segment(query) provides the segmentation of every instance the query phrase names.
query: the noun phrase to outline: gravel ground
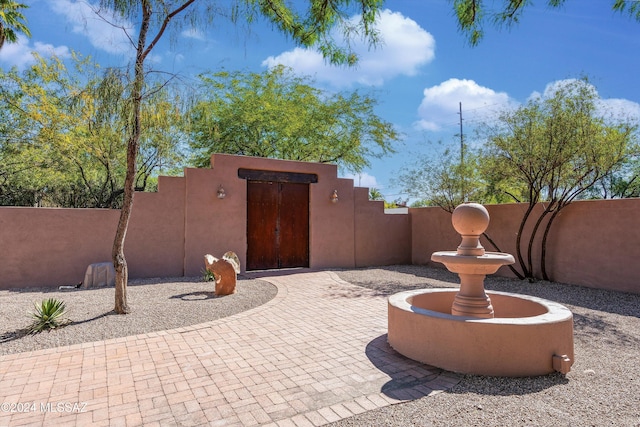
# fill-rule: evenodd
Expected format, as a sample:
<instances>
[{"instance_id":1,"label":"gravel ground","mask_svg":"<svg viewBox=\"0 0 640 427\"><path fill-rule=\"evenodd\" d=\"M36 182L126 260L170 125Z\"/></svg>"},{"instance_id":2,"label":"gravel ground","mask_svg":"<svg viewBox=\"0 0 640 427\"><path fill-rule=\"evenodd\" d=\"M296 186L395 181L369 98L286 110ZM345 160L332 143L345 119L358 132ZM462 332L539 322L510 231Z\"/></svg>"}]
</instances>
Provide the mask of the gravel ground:
<instances>
[{"instance_id":1,"label":"gravel ground","mask_svg":"<svg viewBox=\"0 0 640 427\"><path fill-rule=\"evenodd\" d=\"M11 291L0 291L0 355L127 336L197 324L229 316L263 304L275 297L278 288L267 282L239 277L235 294L224 296L215 296L213 282L203 282L200 277L186 278L174 278L129 280L127 296L131 312L126 315L117 315L114 311L114 288L76 289L69 291L38 289ZM72 321L69 325L51 332L44 332L34 335L25 334L25 330L31 323L30 313L34 313L34 303L38 303L47 298L58 298L65 302L67 309L66 318Z\"/></svg>"},{"instance_id":2,"label":"gravel ground","mask_svg":"<svg viewBox=\"0 0 640 427\"><path fill-rule=\"evenodd\" d=\"M627 426L640 427L640 295L606 291L542 281L531 283L492 276L485 281L487 289L527 294L560 302L574 313L575 362L569 374L517 379L462 375L460 383L449 392L368 412L331 424L336 427L349 426L559 426ZM128 295L132 312L124 317L113 314L113 288L66 291L0 291L0 354L4 354L99 340L190 325L217 319L263 304L275 296L276 288L263 281L240 277L236 294L223 297L213 296L213 284L201 282L197 278L131 280ZM445 270L416 266L395 266L391 267L335 271L343 280L371 289L383 296L410 289L455 286L458 278ZM71 324L54 332L26 336L23 331L30 323L28 313L33 311L33 303L49 297L62 298L66 303Z\"/></svg>"}]
</instances>

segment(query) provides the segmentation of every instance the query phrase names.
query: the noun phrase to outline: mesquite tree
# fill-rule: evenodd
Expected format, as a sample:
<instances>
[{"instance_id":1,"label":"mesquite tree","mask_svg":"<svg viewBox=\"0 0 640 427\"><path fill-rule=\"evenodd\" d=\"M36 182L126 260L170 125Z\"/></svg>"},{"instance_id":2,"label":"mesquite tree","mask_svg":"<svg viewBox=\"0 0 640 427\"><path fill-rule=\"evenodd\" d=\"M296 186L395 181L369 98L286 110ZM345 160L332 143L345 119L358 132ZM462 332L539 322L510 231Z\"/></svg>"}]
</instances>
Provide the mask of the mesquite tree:
<instances>
[{"instance_id":1,"label":"mesquite tree","mask_svg":"<svg viewBox=\"0 0 640 427\"><path fill-rule=\"evenodd\" d=\"M207 167L212 153L224 153L302 161L326 163L337 163L340 167L357 173L369 165L369 158L379 158L394 151L391 143L398 140L400 136L392 124L381 119L373 112L378 100L369 95L363 95L356 91L348 93L329 93L313 86L314 81L309 77L299 77L289 68L279 66L261 73L225 72L201 75L202 84L198 96L199 100L191 110L191 132L190 144L194 154L194 162L197 167Z\"/></svg>"},{"instance_id":2,"label":"mesquite tree","mask_svg":"<svg viewBox=\"0 0 640 427\"><path fill-rule=\"evenodd\" d=\"M69 207L88 208L120 208L126 167L126 134L130 105L127 101L128 89L128 75L120 69L110 68L104 69L90 59L75 54L72 59L73 67L68 67L58 57L45 58L35 55L36 63L21 71L15 68L7 72L0 70L0 205ZM181 98L166 85L158 84L147 98L141 114L143 126L150 130L141 137L135 191L146 191L154 187L156 173L169 171L182 158L175 142L180 136L178 130L184 116L180 107Z\"/></svg>"},{"instance_id":3,"label":"mesquite tree","mask_svg":"<svg viewBox=\"0 0 640 427\"><path fill-rule=\"evenodd\" d=\"M487 140L482 163L494 182L509 182L501 188L510 188L515 201L528 203L520 223L516 243L516 254L521 271L517 276L534 280L533 253L536 239L540 237L541 264L540 269L543 279L549 279L546 269L546 253L547 239L555 219L564 208L583 195L604 177L612 173L638 151L636 125L626 120L611 120L607 118L595 88L584 79L564 81L557 85L548 96L535 98L516 110L503 112L497 124L484 130ZM533 222L528 240L524 239L524 229ZM540 202L544 210L537 217L533 211Z\"/></svg>"}]
</instances>

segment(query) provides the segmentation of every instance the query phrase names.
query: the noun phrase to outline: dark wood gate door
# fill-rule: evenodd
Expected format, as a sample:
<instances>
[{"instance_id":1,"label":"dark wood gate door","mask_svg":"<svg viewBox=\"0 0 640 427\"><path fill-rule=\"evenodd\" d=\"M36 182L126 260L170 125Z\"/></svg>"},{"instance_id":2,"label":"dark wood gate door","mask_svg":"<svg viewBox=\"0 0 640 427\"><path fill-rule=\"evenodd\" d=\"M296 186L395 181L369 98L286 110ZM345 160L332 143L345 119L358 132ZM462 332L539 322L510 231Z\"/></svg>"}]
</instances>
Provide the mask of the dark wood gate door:
<instances>
[{"instance_id":1,"label":"dark wood gate door","mask_svg":"<svg viewBox=\"0 0 640 427\"><path fill-rule=\"evenodd\" d=\"M305 267L309 267L309 185L298 183L247 181L247 270Z\"/></svg>"}]
</instances>

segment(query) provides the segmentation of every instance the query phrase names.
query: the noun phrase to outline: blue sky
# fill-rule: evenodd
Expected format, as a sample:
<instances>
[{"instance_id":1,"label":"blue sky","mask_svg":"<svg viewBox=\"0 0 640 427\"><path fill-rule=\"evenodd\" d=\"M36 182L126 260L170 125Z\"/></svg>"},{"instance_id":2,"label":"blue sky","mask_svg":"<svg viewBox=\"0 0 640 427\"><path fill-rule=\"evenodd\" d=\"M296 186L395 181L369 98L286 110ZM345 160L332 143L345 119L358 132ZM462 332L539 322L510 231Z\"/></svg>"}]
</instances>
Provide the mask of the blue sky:
<instances>
[{"instance_id":1,"label":"blue sky","mask_svg":"<svg viewBox=\"0 0 640 427\"><path fill-rule=\"evenodd\" d=\"M392 183L392 177L404 166L445 146L457 147L459 143L459 102L463 103L464 133L470 137L475 124L489 120L494 112L519 105L563 80L587 75L597 88L607 111L624 114L640 122L640 23L611 11L611 0L568 0L562 8L549 9L542 0L525 11L519 24L509 29L496 30L487 24L485 37L478 47L470 47L458 29L448 0L386 1L378 26L383 42L375 51L356 44L361 60L357 67L349 69L326 66L317 52L301 49L269 26L260 23L254 24L249 32L220 19L211 29L178 32L172 44L168 37L153 51L153 68L193 76L207 70L237 70L260 71L277 64L285 64L302 74L313 76L318 86L330 91L371 90L379 100L378 115L395 125L405 138L396 147L398 153L372 161L372 166L355 178L355 184L379 188L388 200L404 197ZM24 68L32 61L31 52L69 57L72 51L91 56L103 66L125 65L134 51L121 30L98 19L88 6L92 3L69 0L32 0L24 13L32 33L31 39L21 38L19 43L7 45L0 51L0 66ZM121 26L132 27L136 24L119 19Z\"/></svg>"}]
</instances>

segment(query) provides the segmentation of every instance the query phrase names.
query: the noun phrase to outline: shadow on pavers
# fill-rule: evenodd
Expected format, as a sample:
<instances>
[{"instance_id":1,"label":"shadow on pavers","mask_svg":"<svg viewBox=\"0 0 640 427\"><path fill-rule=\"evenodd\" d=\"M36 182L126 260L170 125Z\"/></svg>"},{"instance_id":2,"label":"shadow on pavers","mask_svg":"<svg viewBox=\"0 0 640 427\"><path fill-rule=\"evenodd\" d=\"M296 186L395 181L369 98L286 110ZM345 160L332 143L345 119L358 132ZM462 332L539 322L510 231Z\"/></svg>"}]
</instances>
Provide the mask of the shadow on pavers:
<instances>
[{"instance_id":1,"label":"shadow on pavers","mask_svg":"<svg viewBox=\"0 0 640 427\"><path fill-rule=\"evenodd\" d=\"M471 393L499 396L522 395L536 393L552 387L566 384L570 381L561 373L553 373L545 376L512 378L508 377L495 377L466 374L456 374L407 358L396 351L387 343L387 333L369 342L366 348L366 355L377 368L389 375L392 379L383 386L381 391L386 395L392 398L402 400L413 400L429 395L432 390L428 384L443 373L448 373L449 378L458 376L459 380L457 384L452 382L450 387L446 392L458 394Z\"/></svg>"},{"instance_id":2,"label":"shadow on pavers","mask_svg":"<svg viewBox=\"0 0 640 427\"><path fill-rule=\"evenodd\" d=\"M428 385L442 374L445 370L414 361L400 354L389 345L387 339L387 333L370 341L365 350L367 356L374 366L392 378L382 387L381 392L394 399L403 400L413 400L429 395L434 390Z\"/></svg>"}]
</instances>

